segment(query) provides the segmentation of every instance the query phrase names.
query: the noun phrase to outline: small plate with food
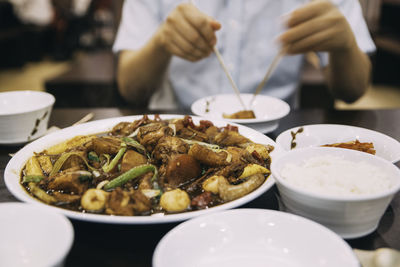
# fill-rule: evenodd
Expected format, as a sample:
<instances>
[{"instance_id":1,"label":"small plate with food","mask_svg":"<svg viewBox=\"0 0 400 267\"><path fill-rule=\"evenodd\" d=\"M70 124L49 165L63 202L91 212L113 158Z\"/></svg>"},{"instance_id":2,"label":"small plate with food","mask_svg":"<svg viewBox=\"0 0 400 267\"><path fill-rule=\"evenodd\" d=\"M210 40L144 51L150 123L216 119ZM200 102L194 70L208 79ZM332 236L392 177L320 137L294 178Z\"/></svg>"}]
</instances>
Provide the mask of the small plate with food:
<instances>
[{"instance_id":1,"label":"small plate with food","mask_svg":"<svg viewBox=\"0 0 400 267\"><path fill-rule=\"evenodd\" d=\"M279 126L279 120L289 114L290 110L290 106L282 100L274 97L262 95L257 96L251 106L250 105L254 94L242 94L240 95L247 109L243 108L236 94L220 94L200 99L194 102L191 107L192 112L196 115L212 119L225 120L236 123L242 124L261 132L266 133L274 131Z\"/></svg>"},{"instance_id":2,"label":"small plate with food","mask_svg":"<svg viewBox=\"0 0 400 267\"><path fill-rule=\"evenodd\" d=\"M106 223L129 224L140 224L163 223L180 221L211 212L237 207L252 200L271 188L274 182L270 176L269 166L273 159L279 156L280 150L270 138L250 128L224 121L208 120L195 116L169 115L141 115L107 119L90 122L66 128L43 137L29 144L16 153L9 162L4 173L6 186L12 194L20 200L30 203L38 204L74 219Z\"/></svg>"},{"instance_id":3,"label":"small plate with food","mask_svg":"<svg viewBox=\"0 0 400 267\"><path fill-rule=\"evenodd\" d=\"M285 151L289 151L296 148L300 148L320 146L337 147L357 150L369 153L383 158L393 163L400 161L400 143L393 138L379 132L364 128L354 126L334 124L316 124L314 125L307 125L295 127L282 132L276 139L277 145Z\"/></svg>"}]
</instances>

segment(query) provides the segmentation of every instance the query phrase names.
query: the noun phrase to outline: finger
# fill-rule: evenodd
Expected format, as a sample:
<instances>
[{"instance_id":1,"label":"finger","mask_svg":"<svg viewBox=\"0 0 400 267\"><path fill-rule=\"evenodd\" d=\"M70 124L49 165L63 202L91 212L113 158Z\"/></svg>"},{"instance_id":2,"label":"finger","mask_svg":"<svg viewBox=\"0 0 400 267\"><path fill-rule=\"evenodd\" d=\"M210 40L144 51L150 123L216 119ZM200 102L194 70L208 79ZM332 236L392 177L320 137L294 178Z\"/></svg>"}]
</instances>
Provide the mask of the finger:
<instances>
[{"instance_id":1,"label":"finger","mask_svg":"<svg viewBox=\"0 0 400 267\"><path fill-rule=\"evenodd\" d=\"M201 50L204 54L208 54L211 50L210 46L200 33L182 16L181 14L182 18L176 21L178 22L173 24L174 29L184 38L195 47L199 50Z\"/></svg>"},{"instance_id":2,"label":"finger","mask_svg":"<svg viewBox=\"0 0 400 267\"><path fill-rule=\"evenodd\" d=\"M216 38L215 31L220 28L220 24L216 21L212 19L198 10L197 8L192 5L189 5L192 7L187 9L183 9L183 14L187 21L205 38L207 42L210 46L214 46L216 42Z\"/></svg>"},{"instance_id":3,"label":"finger","mask_svg":"<svg viewBox=\"0 0 400 267\"><path fill-rule=\"evenodd\" d=\"M188 60L192 62L198 61L199 59L194 56L190 54L188 54L184 51L178 46L174 43L170 43L168 46L168 50L174 55L184 59Z\"/></svg>"},{"instance_id":4,"label":"finger","mask_svg":"<svg viewBox=\"0 0 400 267\"><path fill-rule=\"evenodd\" d=\"M293 11L290 15L288 20L287 21L287 26L289 27L293 27L313 18L319 16L328 10L332 8L332 4L328 1L313 1Z\"/></svg>"},{"instance_id":5,"label":"finger","mask_svg":"<svg viewBox=\"0 0 400 267\"><path fill-rule=\"evenodd\" d=\"M284 33L280 36L279 35L278 39L283 45L292 43L293 42L300 40L306 37L314 34L318 32L323 31L330 27L330 25L329 21L322 19L316 18L305 22L292 28L291 28Z\"/></svg>"},{"instance_id":6,"label":"finger","mask_svg":"<svg viewBox=\"0 0 400 267\"><path fill-rule=\"evenodd\" d=\"M330 30L315 33L315 34L306 37L291 44L288 49L287 53L290 54L295 54L304 53L312 51L323 51L328 49L328 45L326 45L333 41L332 40L331 36L333 36L335 30L333 29L328 29Z\"/></svg>"},{"instance_id":7,"label":"finger","mask_svg":"<svg viewBox=\"0 0 400 267\"><path fill-rule=\"evenodd\" d=\"M188 54L197 58L201 58L205 57L208 53L204 52L203 51L198 49L194 46L182 36L180 34L176 34L172 39L171 37L171 41L183 51L187 54Z\"/></svg>"}]
</instances>

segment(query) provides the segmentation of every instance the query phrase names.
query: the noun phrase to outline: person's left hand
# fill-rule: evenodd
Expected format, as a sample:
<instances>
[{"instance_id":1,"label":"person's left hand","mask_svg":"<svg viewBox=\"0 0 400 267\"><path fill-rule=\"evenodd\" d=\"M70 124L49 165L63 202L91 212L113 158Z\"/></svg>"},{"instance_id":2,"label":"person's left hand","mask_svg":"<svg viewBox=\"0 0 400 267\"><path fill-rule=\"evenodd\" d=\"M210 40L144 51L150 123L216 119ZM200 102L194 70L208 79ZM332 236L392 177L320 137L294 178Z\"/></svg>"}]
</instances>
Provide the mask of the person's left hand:
<instances>
[{"instance_id":1,"label":"person's left hand","mask_svg":"<svg viewBox=\"0 0 400 267\"><path fill-rule=\"evenodd\" d=\"M319 51L336 52L345 51L352 48L356 43L354 35L350 26L343 14L330 1L324 0L315 0L297 9L290 14L287 22L288 30L279 37L279 40L285 49L287 54L296 54L314 51L315 52Z\"/></svg>"}]
</instances>

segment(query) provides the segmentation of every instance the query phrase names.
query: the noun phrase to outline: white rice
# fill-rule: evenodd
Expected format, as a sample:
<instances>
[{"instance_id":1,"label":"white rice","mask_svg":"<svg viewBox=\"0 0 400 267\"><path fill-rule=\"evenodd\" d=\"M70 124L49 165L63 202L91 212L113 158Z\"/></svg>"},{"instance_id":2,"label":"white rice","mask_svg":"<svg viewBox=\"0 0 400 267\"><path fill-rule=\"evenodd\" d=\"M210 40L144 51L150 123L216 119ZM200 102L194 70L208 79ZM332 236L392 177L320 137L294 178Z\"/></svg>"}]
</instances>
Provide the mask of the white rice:
<instances>
[{"instance_id":1,"label":"white rice","mask_svg":"<svg viewBox=\"0 0 400 267\"><path fill-rule=\"evenodd\" d=\"M355 162L346 160L339 157L331 156L317 156L309 159L298 165L292 164L287 164L282 168L281 173L282 178L294 186L308 191L325 194L333 196L343 196L366 195L382 192L390 189L393 185L387 173L379 167L370 165L365 162Z\"/></svg>"}]
</instances>

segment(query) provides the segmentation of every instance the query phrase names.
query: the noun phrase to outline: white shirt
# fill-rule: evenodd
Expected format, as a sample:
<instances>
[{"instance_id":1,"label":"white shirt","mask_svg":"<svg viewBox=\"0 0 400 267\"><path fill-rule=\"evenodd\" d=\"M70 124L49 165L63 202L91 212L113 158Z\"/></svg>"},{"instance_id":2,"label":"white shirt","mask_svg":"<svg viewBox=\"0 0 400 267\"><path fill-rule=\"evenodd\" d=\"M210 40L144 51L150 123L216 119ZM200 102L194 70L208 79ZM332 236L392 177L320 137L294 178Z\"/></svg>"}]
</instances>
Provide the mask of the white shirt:
<instances>
[{"instance_id":1,"label":"white shirt","mask_svg":"<svg viewBox=\"0 0 400 267\"><path fill-rule=\"evenodd\" d=\"M218 20L222 25L222 29L217 32L217 47L221 53L234 79L242 93L254 93L255 89L264 76L269 65L279 49L276 39L284 30L282 25L284 15L289 13L307 1L301 0L197 0L196 4L199 9ZM196 100L203 97L223 93L233 93L232 88L215 55L213 53L210 57L194 63L175 57L171 61L166 81L163 86L165 90L170 84L175 92L176 100L181 107L188 108ZM184 1L172 0L125 0L121 23L113 49L115 51L140 49L151 37L173 9ZM273 96L291 102L299 81L301 68L303 61L303 55L297 55L284 57L261 93ZM354 32L359 47L365 52L371 52L375 50L375 46L368 31L358 0L331 0L336 4L347 19ZM164 94L153 96L150 108L163 108L174 107L174 104L161 105L166 99ZM328 57L326 53L319 53L322 65L328 65Z\"/></svg>"}]
</instances>

